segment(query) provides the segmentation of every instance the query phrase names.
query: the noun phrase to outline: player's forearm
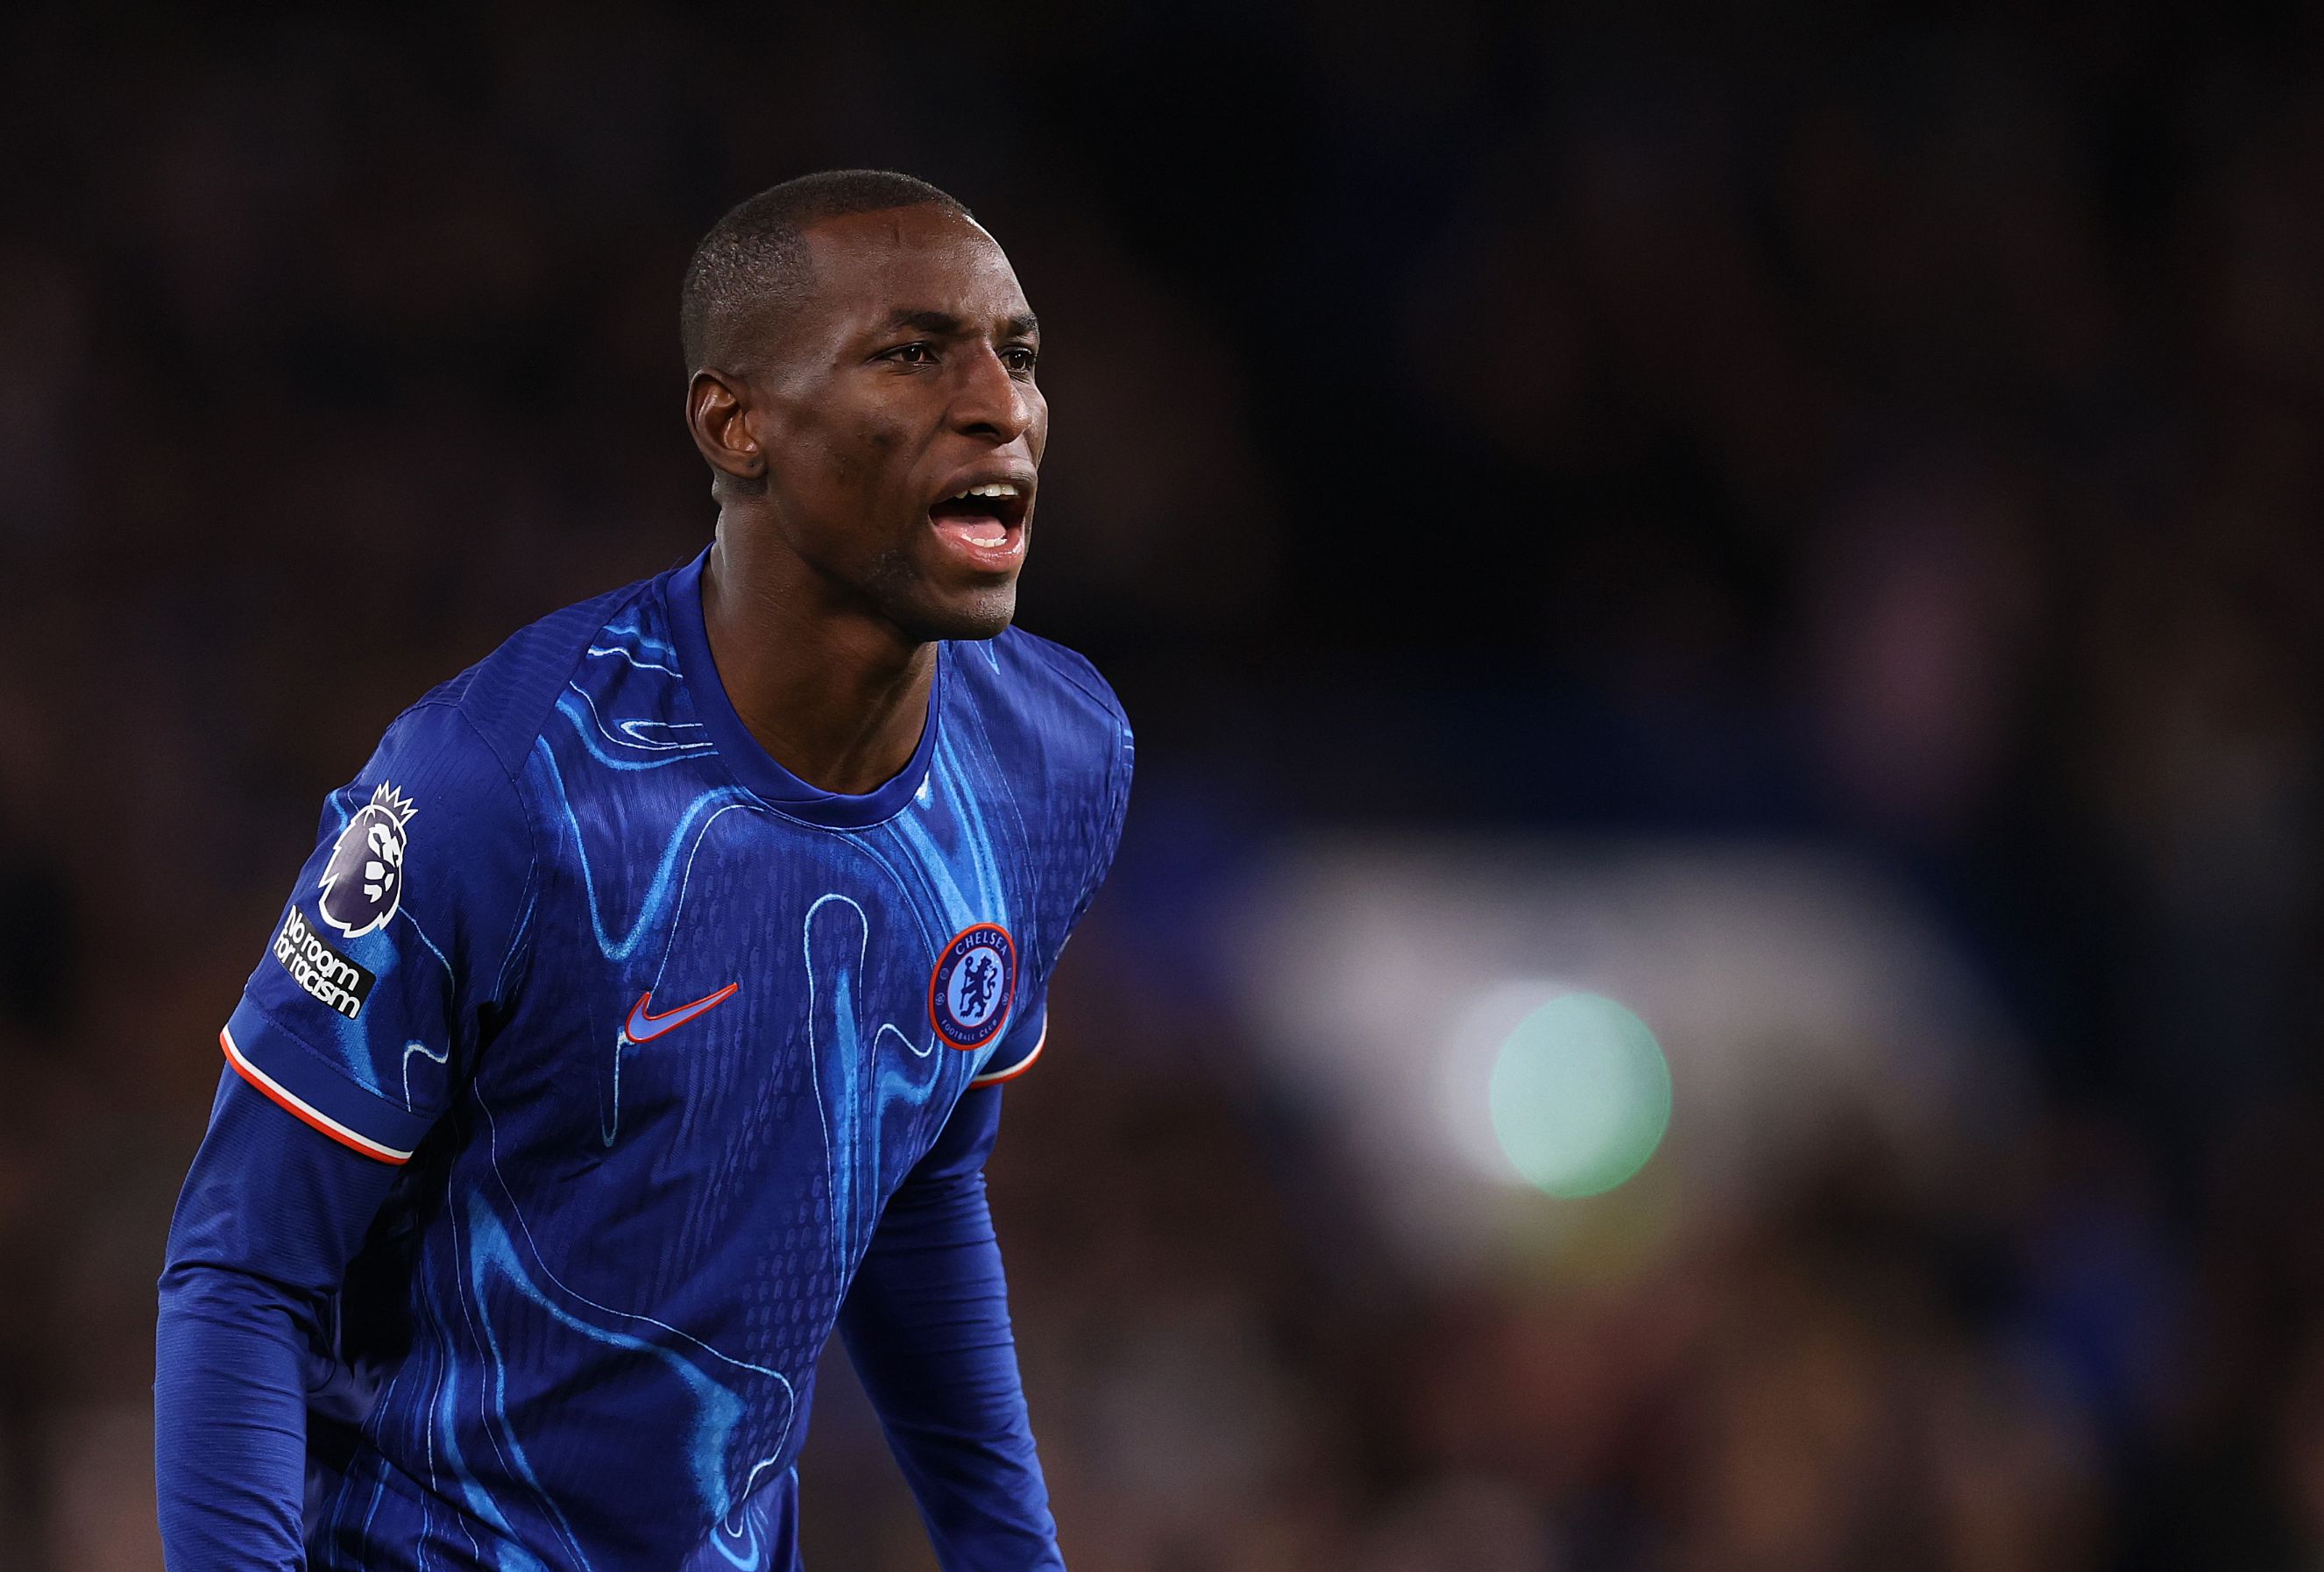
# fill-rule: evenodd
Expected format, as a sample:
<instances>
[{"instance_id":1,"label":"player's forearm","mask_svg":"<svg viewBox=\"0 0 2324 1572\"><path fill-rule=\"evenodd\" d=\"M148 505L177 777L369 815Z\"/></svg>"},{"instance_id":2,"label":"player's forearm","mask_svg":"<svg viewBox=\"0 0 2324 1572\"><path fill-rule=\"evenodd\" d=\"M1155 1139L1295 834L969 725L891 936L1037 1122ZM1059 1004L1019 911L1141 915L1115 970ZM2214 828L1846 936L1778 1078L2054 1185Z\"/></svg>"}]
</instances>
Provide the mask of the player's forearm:
<instances>
[{"instance_id":1,"label":"player's forearm","mask_svg":"<svg viewBox=\"0 0 2324 1572\"><path fill-rule=\"evenodd\" d=\"M1063 1566L1025 1403L1008 1314L1005 1281L980 1172L916 1178L891 1202L847 1300L840 1326L850 1354L920 1507L945 1572L1017 1572Z\"/></svg>"},{"instance_id":2,"label":"player's forearm","mask_svg":"<svg viewBox=\"0 0 2324 1572\"><path fill-rule=\"evenodd\" d=\"M266 1572L301 1566L309 1369L320 1340L318 1308L334 1290L392 1180L393 1171L325 1139L262 1098L230 1071L222 1078L208 1135L189 1174L172 1223L160 1292L155 1384L156 1475L161 1524L169 1572Z\"/></svg>"},{"instance_id":3,"label":"player's forearm","mask_svg":"<svg viewBox=\"0 0 2324 1572\"><path fill-rule=\"evenodd\" d=\"M169 1572L286 1572L301 1566L305 1410L299 1312L277 1288L250 1277L208 1266L173 1266L162 1278L157 1339L155 1400L156 1475L160 1522Z\"/></svg>"}]
</instances>

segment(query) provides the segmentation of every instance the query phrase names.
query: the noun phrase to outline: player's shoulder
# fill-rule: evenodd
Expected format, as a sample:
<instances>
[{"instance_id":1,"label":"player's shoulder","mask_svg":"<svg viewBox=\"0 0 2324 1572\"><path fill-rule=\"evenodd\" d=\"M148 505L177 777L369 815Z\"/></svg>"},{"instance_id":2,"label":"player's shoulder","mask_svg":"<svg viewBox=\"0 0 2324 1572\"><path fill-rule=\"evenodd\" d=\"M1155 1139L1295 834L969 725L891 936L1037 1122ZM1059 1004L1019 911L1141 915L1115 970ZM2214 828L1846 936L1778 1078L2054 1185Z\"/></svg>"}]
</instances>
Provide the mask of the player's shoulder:
<instances>
[{"instance_id":1,"label":"player's shoulder","mask_svg":"<svg viewBox=\"0 0 2324 1572\"><path fill-rule=\"evenodd\" d=\"M518 630L484 658L428 692L393 718L366 766L341 794L341 812L357 811L372 795L427 814L437 846L512 849L532 841L532 818L522 785L527 759L582 658L609 629L635 615L654 582L650 578L566 607Z\"/></svg>"},{"instance_id":2,"label":"player's shoulder","mask_svg":"<svg viewBox=\"0 0 2324 1572\"><path fill-rule=\"evenodd\" d=\"M1107 740L1130 734L1129 717L1111 686L1085 657L1062 644L1012 626L992 639L962 647L971 653L962 663L977 679L989 684L997 698L1065 732L1084 732L1093 739Z\"/></svg>"},{"instance_id":3,"label":"player's shoulder","mask_svg":"<svg viewBox=\"0 0 2324 1572\"><path fill-rule=\"evenodd\" d=\"M647 578L558 610L517 630L486 657L421 696L398 718L398 727L415 726L466 739L491 757L512 778L521 773L526 758L582 660L610 628L634 611L641 611L656 580Z\"/></svg>"},{"instance_id":4,"label":"player's shoulder","mask_svg":"<svg viewBox=\"0 0 2324 1572\"><path fill-rule=\"evenodd\" d=\"M1111 686L1084 656L1052 640L1013 628L989 640L954 646L961 693L1003 770L1021 780L1032 780L1060 811L1060 822L1084 823L1093 839L1107 839L1118 824L1134 767L1134 740L1126 712Z\"/></svg>"}]
</instances>

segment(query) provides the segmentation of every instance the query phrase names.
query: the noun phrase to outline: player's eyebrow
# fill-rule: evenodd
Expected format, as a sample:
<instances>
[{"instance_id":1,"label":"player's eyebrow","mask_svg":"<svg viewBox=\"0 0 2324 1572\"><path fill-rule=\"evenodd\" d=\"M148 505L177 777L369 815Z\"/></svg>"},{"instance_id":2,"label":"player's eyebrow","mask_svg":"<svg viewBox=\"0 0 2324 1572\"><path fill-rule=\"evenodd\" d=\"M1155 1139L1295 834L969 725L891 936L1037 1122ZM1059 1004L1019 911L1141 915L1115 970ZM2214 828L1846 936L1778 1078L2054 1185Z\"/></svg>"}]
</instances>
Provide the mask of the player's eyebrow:
<instances>
[{"instance_id":1,"label":"player's eyebrow","mask_svg":"<svg viewBox=\"0 0 2324 1572\"><path fill-rule=\"evenodd\" d=\"M935 309L898 308L886 324L888 331L908 330L941 336L959 336L968 330L963 321L950 313ZM1003 336L1013 338L1030 337L1038 332L1038 318L1029 311L1010 317L1003 323Z\"/></svg>"},{"instance_id":2,"label":"player's eyebrow","mask_svg":"<svg viewBox=\"0 0 2324 1572\"><path fill-rule=\"evenodd\" d=\"M907 329L944 336L956 336L963 331L963 324L958 317L942 310L899 308L890 314L887 326L890 331Z\"/></svg>"}]
</instances>

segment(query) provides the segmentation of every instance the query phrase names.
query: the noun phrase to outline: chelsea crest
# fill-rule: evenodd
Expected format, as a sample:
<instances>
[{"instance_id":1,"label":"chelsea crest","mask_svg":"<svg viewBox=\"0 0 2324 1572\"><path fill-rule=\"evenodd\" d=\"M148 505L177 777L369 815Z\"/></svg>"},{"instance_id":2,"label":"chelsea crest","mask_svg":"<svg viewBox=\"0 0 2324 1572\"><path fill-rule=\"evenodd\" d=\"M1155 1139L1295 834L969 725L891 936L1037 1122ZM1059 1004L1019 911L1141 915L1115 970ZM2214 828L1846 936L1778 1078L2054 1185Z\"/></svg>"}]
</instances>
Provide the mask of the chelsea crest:
<instances>
[{"instance_id":1,"label":"chelsea crest","mask_svg":"<svg viewBox=\"0 0 2324 1572\"><path fill-rule=\"evenodd\" d=\"M999 1034L1007 1018L1016 980L1017 958L1013 942L1003 927L989 923L972 925L952 939L940 954L930 981L928 1005L930 1021L939 1037L954 1050L970 1051L983 1047Z\"/></svg>"}]
</instances>

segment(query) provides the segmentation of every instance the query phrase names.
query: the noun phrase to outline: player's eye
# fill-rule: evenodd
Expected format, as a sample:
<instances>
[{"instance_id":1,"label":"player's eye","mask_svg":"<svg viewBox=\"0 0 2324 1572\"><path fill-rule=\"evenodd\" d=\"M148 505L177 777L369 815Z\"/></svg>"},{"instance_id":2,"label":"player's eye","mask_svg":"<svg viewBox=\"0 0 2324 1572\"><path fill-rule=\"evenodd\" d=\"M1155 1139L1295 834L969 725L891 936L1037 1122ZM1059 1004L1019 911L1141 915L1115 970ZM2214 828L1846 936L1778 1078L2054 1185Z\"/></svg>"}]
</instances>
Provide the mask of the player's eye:
<instances>
[{"instance_id":1,"label":"player's eye","mask_svg":"<svg viewBox=\"0 0 2324 1572\"><path fill-rule=\"evenodd\" d=\"M894 347L883 353L882 358L900 363L912 364L933 364L937 360L935 346L924 341L916 341Z\"/></svg>"},{"instance_id":2,"label":"player's eye","mask_svg":"<svg viewBox=\"0 0 2324 1572\"><path fill-rule=\"evenodd\" d=\"M1036 371L1038 358L1038 352L1028 345L1010 345L1003 348L999 354L1005 367L1013 374L1029 376Z\"/></svg>"}]
</instances>

